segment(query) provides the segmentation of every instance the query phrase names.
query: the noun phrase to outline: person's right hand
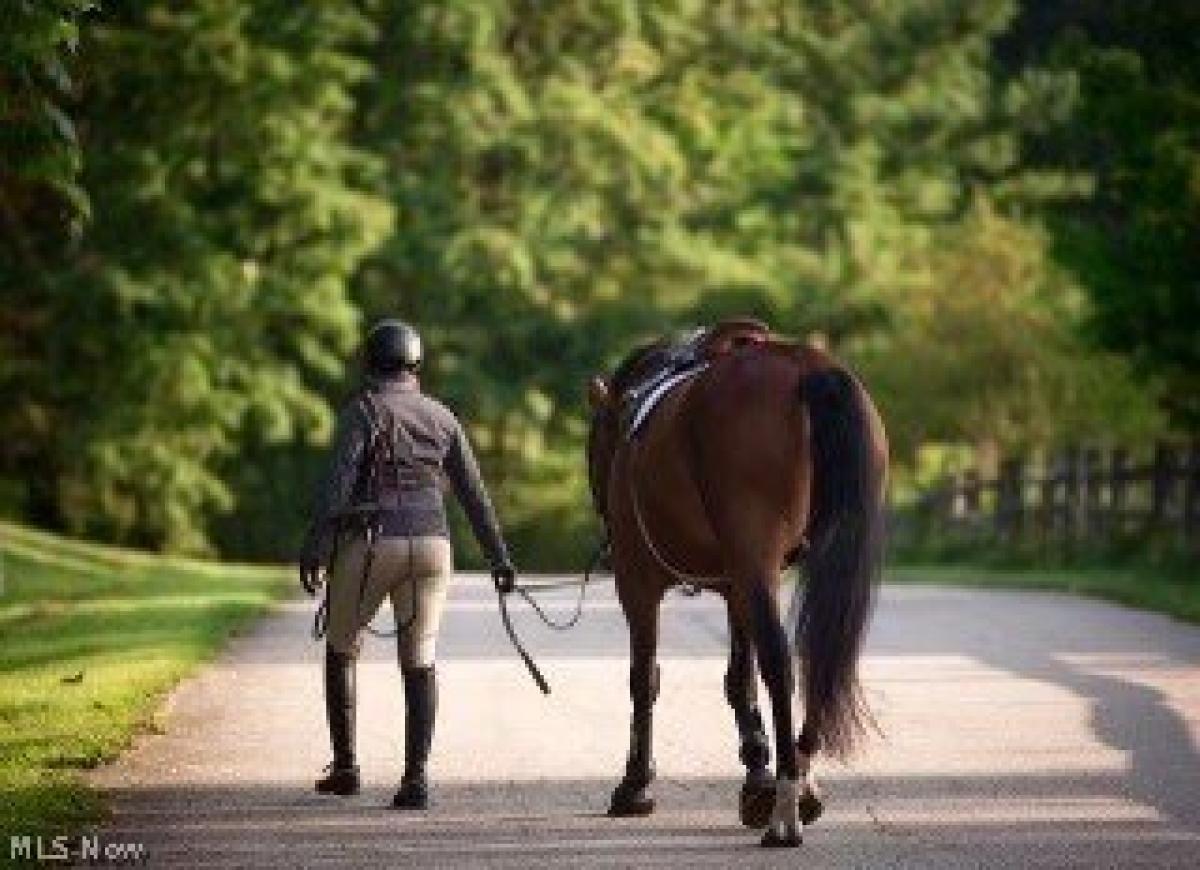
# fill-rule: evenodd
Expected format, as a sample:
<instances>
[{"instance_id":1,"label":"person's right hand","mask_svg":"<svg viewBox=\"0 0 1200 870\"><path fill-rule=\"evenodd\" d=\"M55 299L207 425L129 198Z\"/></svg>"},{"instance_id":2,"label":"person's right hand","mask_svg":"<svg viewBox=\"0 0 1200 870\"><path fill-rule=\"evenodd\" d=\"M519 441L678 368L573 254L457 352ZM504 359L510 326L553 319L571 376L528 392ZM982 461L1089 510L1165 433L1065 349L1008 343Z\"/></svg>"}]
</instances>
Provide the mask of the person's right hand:
<instances>
[{"instance_id":1,"label":"person's right hand","mask_svg":"<svg viewBox=\"0 0 1200 870\"><path fill-rule=\"evenodd\" d=\"M501 594L508 594L515 590L516 569L511 563L504 563L493 568L492 573L492 577L495 588Z\"/></svg>"}]
</instances>

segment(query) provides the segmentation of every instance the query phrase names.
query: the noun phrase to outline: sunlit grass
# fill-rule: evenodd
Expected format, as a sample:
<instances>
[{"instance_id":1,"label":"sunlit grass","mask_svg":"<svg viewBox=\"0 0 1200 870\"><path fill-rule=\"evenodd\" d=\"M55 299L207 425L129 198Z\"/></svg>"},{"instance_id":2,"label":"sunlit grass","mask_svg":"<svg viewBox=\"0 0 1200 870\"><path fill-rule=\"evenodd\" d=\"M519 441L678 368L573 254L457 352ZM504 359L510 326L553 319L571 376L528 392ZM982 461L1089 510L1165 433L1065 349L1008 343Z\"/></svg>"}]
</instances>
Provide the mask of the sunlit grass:
<instances>
[{"instance_id":1,"label":"sunlit grass","mask_svg":"<svg viewBox=\"0 0 1200 870\"><path fill-rule=\"evenodd\" d=\"M102 803L81 782L77 772L112 759L140 729L153 727L153 713L161 696L196 665L211 656L240 624L262 612L290 586L283 570L163 558L73 541L0 523L3 586L0 595L0 834L58 832L99 817Z\"/></svg>"}]
</instances>

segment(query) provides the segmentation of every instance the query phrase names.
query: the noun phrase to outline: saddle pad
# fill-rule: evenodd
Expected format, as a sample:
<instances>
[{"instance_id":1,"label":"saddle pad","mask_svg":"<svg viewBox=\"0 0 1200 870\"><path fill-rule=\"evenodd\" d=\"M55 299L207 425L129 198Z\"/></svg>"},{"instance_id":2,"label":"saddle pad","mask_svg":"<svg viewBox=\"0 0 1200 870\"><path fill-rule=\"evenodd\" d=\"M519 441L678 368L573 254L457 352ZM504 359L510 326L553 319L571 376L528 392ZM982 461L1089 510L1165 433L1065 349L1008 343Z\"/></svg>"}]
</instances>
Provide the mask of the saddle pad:
<instances>
[{"instance_id":1,"label":"saddle pad","mask_svg":"<svg viewBox=\"0 0 1200 870\"><path fill-rule=\"evenodd\" d=\"M632 416L628 431L628 437L634 437L663 398L667 395L677 386L708 368L709 362L703 362L683 369L670 375L657 384L641 399Z\"/></svg>"}]
</instances>

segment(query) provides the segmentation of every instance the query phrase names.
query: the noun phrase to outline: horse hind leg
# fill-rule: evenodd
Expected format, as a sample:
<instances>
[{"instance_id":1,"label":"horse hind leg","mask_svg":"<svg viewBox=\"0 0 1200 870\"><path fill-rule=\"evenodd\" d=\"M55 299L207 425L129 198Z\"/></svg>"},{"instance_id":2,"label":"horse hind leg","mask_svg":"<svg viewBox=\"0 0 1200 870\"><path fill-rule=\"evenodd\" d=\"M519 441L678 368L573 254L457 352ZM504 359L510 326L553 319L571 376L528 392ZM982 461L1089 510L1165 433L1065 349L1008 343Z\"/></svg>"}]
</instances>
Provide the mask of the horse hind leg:
<instances>
[{"instance_id":1,"label":"horse hind leg","mask_svg":"<svg viewBox=\"0 0 1200 870\"><path fill-rule=\"evenodd\" d=\"M799 790L799 768L793 737L792 697L794 689L794 678L790 648L776 598L772 590L775 579L769 570L745 577L746 585L743 589L760 666L771 702L776 743L776 764L775 799L768 825L761 842L764 847L798 847L802 840L797 809Z\"/></svg>"},{"instance_id":2,"label":"horse hind leg","mask_svg":"<svg viewBox=\"0 0 1200 870\"><path fill-rule=\"evenodd\" d=\"M613 792L608 812L610 816L643 816L654 812L655 802L648 789L655 778L652 744L653 707L658 696L660 684L660 670L655 660L657 644L657 608L653 614L640 619L630 618L631 656L629 687L633 710L630 735L630 745L624 776Z\"/></svg>"},{"instance_id":3,"label":"horse hind leg","mask_svg":"<svg viewBox=\"0 0 1200 870\"><path fill-rule=\"evenodd\" d=\"M735 626L731 615L731 642L730 657L724 685L726 698L733 711L740 738L739 756L746 769L746 777L740 792L739 813L742 824L753 829L767 826L774 803L775 789L773 780L769 773L770 751L768 739L757 702L756 675L753 646L748 632Z\"/></svg>"},{"instance_id":4,"label":"horse hind leg","mask_svg":"<svg viewBox=\"0 0 1200 870\"><path fill-rule=\"evenodd\" d=\"M798 814L803 825L813 824L822 814L824 807L823 798L813 770L813 763L818 747L818 742L811 724L807 718L796 741L797 760L802 782L798 800Z\"/></svg>"}]
</instances>

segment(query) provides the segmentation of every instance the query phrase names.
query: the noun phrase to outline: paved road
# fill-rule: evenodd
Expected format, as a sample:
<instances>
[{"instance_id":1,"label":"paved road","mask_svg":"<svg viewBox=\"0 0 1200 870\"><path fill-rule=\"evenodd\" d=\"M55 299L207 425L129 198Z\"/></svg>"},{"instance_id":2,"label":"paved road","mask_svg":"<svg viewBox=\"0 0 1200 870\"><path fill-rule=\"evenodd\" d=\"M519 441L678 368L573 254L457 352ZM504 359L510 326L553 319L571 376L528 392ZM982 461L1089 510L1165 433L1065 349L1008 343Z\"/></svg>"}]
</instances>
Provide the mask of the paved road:
<instances>
[{"instance_id":1,"label":"paved road","mask_svg":"<svg viewBox=\"0 0 1200 870\"><path fill-rule=\"evenodd\" d=\"M521 625L555 690L543 699L507 648L490 593L478 578L461 578L453 592L440 649L443 709L435 750L436 809L423 816L385 810L399 772L402 711L399 679L387 641L373 641L360 668L360 748L367 788L358 799L323 799L309 793L309 783L327 759L319 678L320 649L307 640L309 608L296 602L237 642L226 659L177 691L164 718L165 728L95 778L114 793L115 815L106 839L145 843L153 867L585 866L1196 867L1200 849L1200 629L1103 604L1052 595L890 587L883 595L870 636L864 680L884 733L848 766L821 765L830 805L799 851L769 853L736 823L738 772L731 716L721 696L725 633L720 600L671 596L664 612L663 686L656 728L659 812L649 819L609 820L601 815L623 760L627 730L625 631L609 587L598 590L580 629L553 636L522 614Z\"/></svg>"}]
</instances>

